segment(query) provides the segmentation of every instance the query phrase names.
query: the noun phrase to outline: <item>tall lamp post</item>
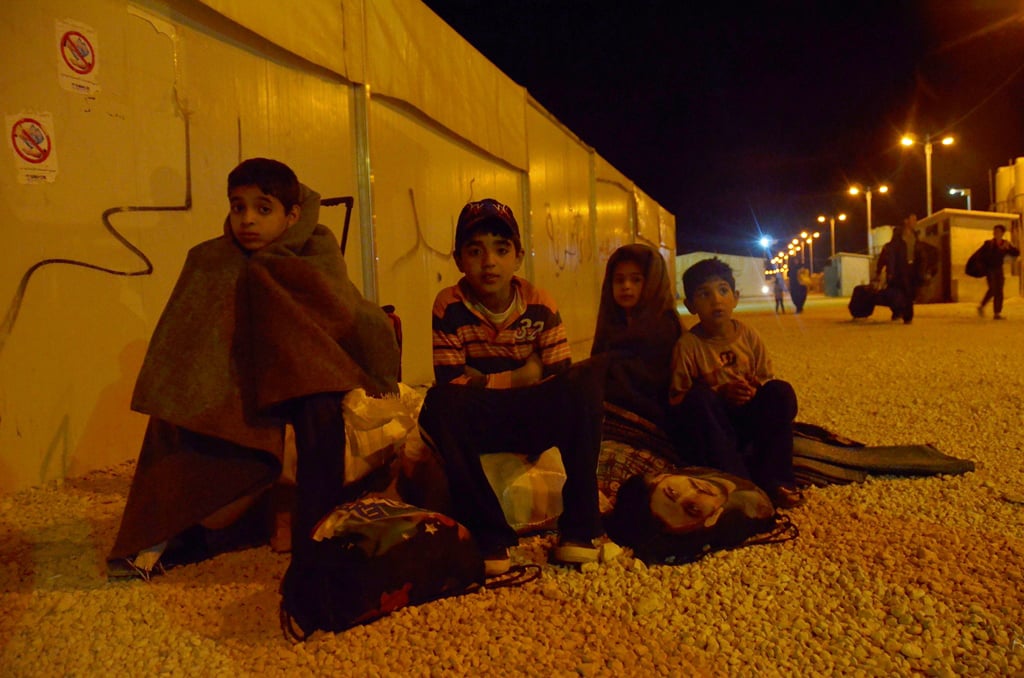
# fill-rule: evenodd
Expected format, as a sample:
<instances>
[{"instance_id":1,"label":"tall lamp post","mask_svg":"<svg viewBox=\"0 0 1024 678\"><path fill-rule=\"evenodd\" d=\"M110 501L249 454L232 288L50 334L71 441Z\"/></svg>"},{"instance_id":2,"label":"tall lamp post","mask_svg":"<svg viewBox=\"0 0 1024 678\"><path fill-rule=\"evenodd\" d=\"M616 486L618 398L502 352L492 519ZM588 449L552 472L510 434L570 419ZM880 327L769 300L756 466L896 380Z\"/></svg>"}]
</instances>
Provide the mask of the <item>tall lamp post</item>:
<instances>
[{"instance_id":1,"label":"tall lamp post","mask_svg":"<svg viewBox=\"0 0 1024 678\"><path fill-rule=\"evenodd\" d=\"M820 234L819 232L809 233L805 231L800 234L801 239L808 245L809 271L812 275L814 273L813 264L814 260L813 247L813 243L814 239L819 238Z\"/></svg>"},{"instance_id":2,"label":"tall lamp post","mask_svg":"<svg viewBox=\"0 0 1024 678\"><path fill-rule=\"evenodd\" d=\"M849 194L855 196L862 192L864 193L866 200L866 218L867 224L866 228L867 236L867 253L870 257L872 251L872 191L876 189L878 193L884 194L889 191L889 187L884 184L880 185L876 188L864 187L856 184L850 186L848 190Z\"/></svg>"},{"instance_id":3,"label":"tall lamp post","mask_svg":"<svg viewBox=\"0 0 1024 678\"><path fill-rule=\"evenodd\" d=\"M966 208L969 212L971 209L971 188L958 188L954 187L949 189L949 195L958 195L966 197Z\"/></svg>"},{"instance_id":4,"label":"tall lamp post","mask_svg":"<svg viewBox=\"0 0 1024 678\"><path fill-rule=\"evenodd\" d=\"M816 220L820 223L824 223L829 220L830 226L830 234L831 256L833 259L835 256L835 224L836 220L843 221L847 220L847 216L844 212L837 215L831 216L819 215Z\"/></svg>"},{"instance_id":5,"label":"tall lamp post","mask_svg":"<svg viewBox=\"0 0 1024 678\"><path fill-rule=\"evenodd\" d=\"M925 151L927 212L926 216L932 215L932 139L931 135L926 135L925 142L918 142L913 135L907 134L901 138L900 143L904 146L908 147L918 143L922 143ZM954 137L950 135L942 137L940 143L946 146L954 144Z\"/></svg>"}]
</instances>

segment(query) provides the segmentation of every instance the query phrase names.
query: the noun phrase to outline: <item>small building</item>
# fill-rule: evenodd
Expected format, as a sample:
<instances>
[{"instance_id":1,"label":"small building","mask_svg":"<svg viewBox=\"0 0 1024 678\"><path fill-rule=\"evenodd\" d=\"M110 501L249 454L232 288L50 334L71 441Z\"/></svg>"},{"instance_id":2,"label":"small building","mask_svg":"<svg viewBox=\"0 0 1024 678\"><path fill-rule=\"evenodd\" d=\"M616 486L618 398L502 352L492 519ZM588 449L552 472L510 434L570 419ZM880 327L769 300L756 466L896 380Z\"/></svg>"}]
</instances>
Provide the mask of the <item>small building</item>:
<instances>
[{"instance_id":1,"label":"small building","mask_svg":"<svg viewBox=\"0 0 1024 678\"><path fill-rule=\"evenodd\" d=\"M865 254L845 252L839 252L829 261L824 270L824 277L823 290L825 295L831 297L851 297L855 286L871 283L873 276L875 259Z\"/></svg>"},{"instance_id":2,"label":"small building","mask_svg":"<svg viewBox=\"0 0 1024 678\"><path fill-rule=\"evenodd\" d=\"M979 302L987 289L985 280L970 277L965 274L966 260L986 240L991 238L993 227L999 223L1006 227L1006 236L1016 247L1021 248L1021 215L1014 213L944 209L917 221L918 237L926 244L932 246L937 254L937 273L928 284L920 289L917 299L918 303L936 303L974 300ZM1019 259L1015 259L1007 263L1007 277L1005 292L1007 296L1024 296ZM875 228L874 240L881 248L891 237L892 227Z\"/></svg>"}]
</instances>

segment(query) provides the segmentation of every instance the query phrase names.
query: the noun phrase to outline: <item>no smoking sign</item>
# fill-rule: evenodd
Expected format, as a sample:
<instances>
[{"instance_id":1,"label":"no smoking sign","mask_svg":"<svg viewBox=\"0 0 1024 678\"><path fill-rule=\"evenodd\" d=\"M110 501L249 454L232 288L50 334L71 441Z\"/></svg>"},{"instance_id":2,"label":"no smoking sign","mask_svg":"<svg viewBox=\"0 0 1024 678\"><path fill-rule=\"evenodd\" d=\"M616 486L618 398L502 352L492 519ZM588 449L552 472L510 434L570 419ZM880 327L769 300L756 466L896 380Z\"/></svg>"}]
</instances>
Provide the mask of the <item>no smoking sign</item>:
<instances>
[{"instance_id":1,"label":"no smoking sign","mask_svg":"<svg viewBox=\"0 0 1024 678\"><path fill-rule=\"evenodd\" d=\"M52 182L56 179L57 169L56 145L53 132L54 128L52 114L45 112L26 112L6 116L11 152L20 183L33 183Z\"/></svg>"},{"instance_id":2,"label":"no smoking sign","mask_svg":"<svg viewBox=\"0 0 1024 678\"><path fill-rule=\"evenodd\" d=\"M52 140L40 122L31 118L22 118L14 123L11 129L11 139L15 152L20 158L29 163L36 164L44 163L50 155L52 147Z\"/></svg>"},{"instance_id":3,"label":"no smoking sign","mask_svg":"<svg viewBox=\"0 0 1024 678\"><path fill-rule=\"evenodd\" d=\"M100 53L97 32L86 24L68 19L56 21L55 30L56 46L58 54L57 67L60 84L66 90L85 95L95 95L100 89L98 77Z\"/></svg>"},{"instance_id":4,"label":"no smoking sign","mask_svg":"<svg viewBox=\"0 0 1024 678\"><path fill-rule=\"evenodd\" d=\"M78 31L67 31L61 38L60 43L61 55L64 61L71 70L80 75L91 73L95 66L95 53L91 41Z\"/></svg>"}]
</instances>

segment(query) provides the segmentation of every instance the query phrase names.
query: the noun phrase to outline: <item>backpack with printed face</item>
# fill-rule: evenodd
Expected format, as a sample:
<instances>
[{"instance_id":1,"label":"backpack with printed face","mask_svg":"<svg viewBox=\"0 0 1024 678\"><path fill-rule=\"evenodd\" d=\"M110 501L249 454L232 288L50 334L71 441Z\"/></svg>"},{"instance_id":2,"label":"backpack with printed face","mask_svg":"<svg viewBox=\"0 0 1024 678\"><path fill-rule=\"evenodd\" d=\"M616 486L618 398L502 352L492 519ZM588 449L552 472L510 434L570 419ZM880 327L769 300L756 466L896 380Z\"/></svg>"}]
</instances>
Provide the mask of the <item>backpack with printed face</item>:
<instances>
[{"instance_id":1,"label":"backpack with printed face","mask_svg":"<svg viewBox=\"0 0 1024 678\"><path fill-rule=\"evenodd\" d=\"M302 641L317 629L336 632L380 618L397 609L475 590L484 582L483 560L467 529L450 517L387 498L365 497L337 507L318 523L311 539L293 549L293 559L282 581L281 624L286 634Z\"/></svg>"},{"instance_id":2,"label":"backpack with printed face","mask_svg":"<svg viewBox=\"0 0 1024 678\"><path fill-rule=\"evenodd\" d=\"M795 537L798 531L786 515L777 513L768 496L748 480L714 469L699 467L673 468L664 473L640 474L630 477L618 490L613 510L605 518L605 526L610 537L618 544L632 548L635 556L649 564L681 564L693 562L715 551L728 550L748 545L786 541ZM693 518L693 524L684 528L670 528L657 514L652 496L663 491L660 484L666 478L687 479L702 496L700 518Z\"/></svg>"}]
</instances>

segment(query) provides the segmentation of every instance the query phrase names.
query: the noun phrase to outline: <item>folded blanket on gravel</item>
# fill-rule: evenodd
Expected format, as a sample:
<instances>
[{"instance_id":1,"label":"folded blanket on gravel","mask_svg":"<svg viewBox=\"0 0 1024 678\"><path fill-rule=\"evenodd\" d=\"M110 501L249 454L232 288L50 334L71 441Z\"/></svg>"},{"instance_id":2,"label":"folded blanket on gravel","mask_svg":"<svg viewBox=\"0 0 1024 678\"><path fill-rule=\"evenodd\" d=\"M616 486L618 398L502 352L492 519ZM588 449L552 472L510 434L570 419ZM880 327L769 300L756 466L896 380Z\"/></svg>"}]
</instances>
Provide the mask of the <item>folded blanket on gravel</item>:
<instances>
[{"instance_id":1,"label":"folded blanket on gravel","mask_svg":"<svg viewBox=\"0 0 1024 678\"><path fill-rule=\"evenodd\" d=\"M812 424L794 422L793 466L798 481L816 485L839 484L864 481L868 475L918 476L923 475L960 474L975 470L973 462L944 454L930 444L894 446L870 446L844 437Z\"/></svg>"}]
</instances>

